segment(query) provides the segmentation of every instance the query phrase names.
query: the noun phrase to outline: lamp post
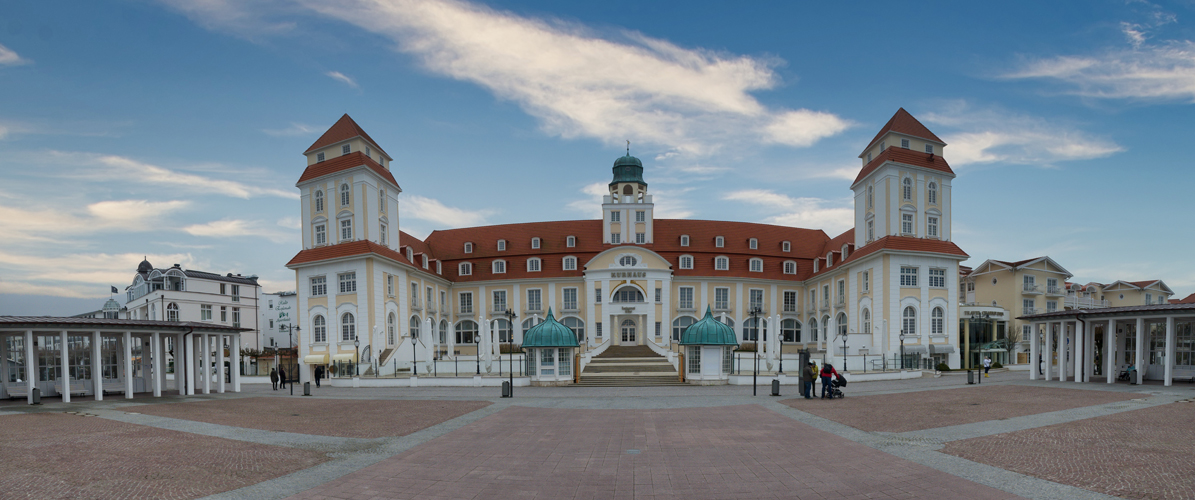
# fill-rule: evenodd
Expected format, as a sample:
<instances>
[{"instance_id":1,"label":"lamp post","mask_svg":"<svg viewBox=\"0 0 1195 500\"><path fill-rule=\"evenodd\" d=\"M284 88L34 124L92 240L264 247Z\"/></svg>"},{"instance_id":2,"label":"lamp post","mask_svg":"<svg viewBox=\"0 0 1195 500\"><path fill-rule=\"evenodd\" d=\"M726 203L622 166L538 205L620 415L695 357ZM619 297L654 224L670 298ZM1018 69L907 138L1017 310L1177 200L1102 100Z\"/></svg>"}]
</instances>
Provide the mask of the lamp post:
<instances>
[{"instance_id":1,"label":"lamp post","mask_svg":"<svg viewBox=\"0 0 1195 500\"><path fill-rule=\"evenodd\" d=\"M843 371L847 371L847 339L848 333L843 333L842 335L844 346L843 354L844 360L842 367Z\"/></svg>"},{"instance_id":2,"label":"lamp post","mask_svg":"<svg viewBox=\"0 0 1195 500\"><path fill-rule=\"evenodd\" d=\"M476 371L476 375L480 377L480 329L474 333L475 335L474 339L475 347Z\"/></svg>"},{"instance_id":3,"label":"lamp post","mask_svg":"<svg viewBox=\"0 0 1195 500\"><path fill-rule=\"evenodd\" d=\"M294 383L298 381L297 360L297 346L294 341L294 339L301 330L301 327L288 324L285 325L279 325L279 330L285 330L288 334L288 343L291 349L295 349L295 367L296 371L293 373L294 377L290 379L291 385L291 395L293 395Z\"/></svg>"},{"instance_id":4,"label":"lamp post","mask_svg":"<svg viewBox=\"0 0 1195 500\"><path fill-rule=\"evenodd\" d=\"M752 308L748 311L752 318L752 321L755 344L755 357L753 377L753 396L757 395L757 381L759 370L759 333L758 316L763 310L757 306Z\"/></svg>"},{"instance_id":5,"label":"lamp post","mask_svg":"<svg viewBox=\"0 0 1195 500\"><path fill-rule=\"evenodd\" d=\"M417 333L413 328L411 331L412 359L412 372L413 376L417 377L417 366L416 362L417 360L417 349L416 345Z\"/></svg>"},{"instance_id":6,"label":"lamp post","mask_svg":"<svg viewBox=\"0 0 1195 500\"><path fill-rule=\"evenodd\" d=\"M904 329L901 329L899 338L900 342L900 369L904 370L905 355L903 342L905 333Z\"/></svg>"},{"instance_id":7,"label":"lamp post","mask_svg":"<svg viewBox=\"0 0 1195 500\"><path fill-rule=\"evenodd\" d=\"M359 377L360 351L359 347L360 343L359 337L354 339L354 344L356 351L356 356L354 364L355 366L355 375Z\"/></svg>"},{"instance_id":8,"label":"lamp post","mask_svg":"<svg viewBox=\"0 0 1195 500\"><path fill-rule=\"evenodd\" d=\"M779 332L778 343L780 347L778 355L779 359L779 367L778 375L784 375L783 364L783 347L784 343L782 322L780 323L781 327L778 328ZM773 334L777 334L777 332L773 332Z\"/></svg>"},{"instance_id":9,"label":"lamp post","mask_svg":"<svg viewBox=\"0 0 1195 500\"><path fill-rule=\"evenodd\" d=\"M508 352L510 361L509 372L509 388L508 397L513 398L513 325L517 315L515 311L508 308L505 313L508 319L508 323L509 327L508 332ZM500 356L499 358L499 365L500 363Z\"/></svg>"}]
</instances>

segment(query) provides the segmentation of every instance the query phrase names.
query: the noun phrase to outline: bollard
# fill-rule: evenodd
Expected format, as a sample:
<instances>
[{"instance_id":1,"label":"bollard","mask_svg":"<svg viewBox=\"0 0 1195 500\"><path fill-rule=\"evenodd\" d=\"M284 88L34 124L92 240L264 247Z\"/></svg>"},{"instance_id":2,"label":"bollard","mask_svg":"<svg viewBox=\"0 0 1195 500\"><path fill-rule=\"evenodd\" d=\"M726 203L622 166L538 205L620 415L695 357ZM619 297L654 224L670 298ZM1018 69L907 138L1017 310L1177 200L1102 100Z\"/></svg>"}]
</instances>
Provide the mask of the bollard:
<instances>
[{"instance_id":1,"label":"bollard","mask_svg":"<svg viewBox=\"0 0 1195 500\"><path fill-rule=\"evenodd\" d=\"M304 382L303 396L311 396L311 383L309 382Z\"/></svg>"},{"instance_id":2,"label":"bollard","mask_svg":"<svg viewBox=\"0 0 1195 500\"><path fill-rule=\"evenodd\" d=\"M35 387L32 391L32 404L37 405L41 405L41 393L40 388Z\"/></svg>"},{"instance_id":3,"label":"bollard","mask_svg":"<svg viewBox=\"0 0 1195 500\"><path fill-rule=\"evenodd\" d=\"M972 385L976 383L975 382L974 372L968 369L967 374L967 381L968 385Z\"/></svg>"},{"instance_id":4,"label":"bollard","mask_svg":"<svg viewBox=\"0 0 1195 500\"><path fill-rule=\"evenodd\" d=\"M502 381L501 390L501 398L507 398L511 397L511 387L509 381Z\"/></svg>"},{"instance_id":5,"label":"bollard","mask_svg":"<svg viewBox=\"0 0 1195 500\"><path fill-rule=\"evenodd\" d=\"M772 391L771 396L780 396L780 382L777 378L772 381Z\"/></svg>"}]
</instances>

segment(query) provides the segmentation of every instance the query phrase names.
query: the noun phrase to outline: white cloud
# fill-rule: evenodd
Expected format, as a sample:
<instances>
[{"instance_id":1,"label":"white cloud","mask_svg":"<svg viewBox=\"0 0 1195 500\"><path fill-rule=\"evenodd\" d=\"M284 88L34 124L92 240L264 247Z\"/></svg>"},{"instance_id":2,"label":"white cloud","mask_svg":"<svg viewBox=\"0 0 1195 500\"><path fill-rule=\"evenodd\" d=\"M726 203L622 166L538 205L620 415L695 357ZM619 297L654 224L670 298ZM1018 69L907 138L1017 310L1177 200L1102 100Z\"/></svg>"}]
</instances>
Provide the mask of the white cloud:
<instances>
[{"instance_id":1,"label":"white cloud","mask_svg":"<svg viewBox=\"0 0 1195 500\"><path fill-rule=\"evenodd\" d=\"M853 181L857 176L861 170L861 166L854 165L835 167L832 166L818 167L811 170L808 176L810 178L819 178L840 179Z\"/></svg>"},{"instance_id":2,"label":"white cloud","mask_svg":"<svg viewBox=\"0 0 1195 500\"><path fill-rule=\"evenodd\" d=\"M20 57L16 52L0 44L0 65L18 65L28 63L29 61Z\"/></svg>"},{"instance_id":3,"label":"white cloud","mask_svg":"<svg viewBox=\"0 0 1195 500\"><path fill-rule=\"evenodd\" d=\"M584 186L580 191L583 196L565 205L569 209L584 214L586 218L600 218L602 210L603 197L609 194L609 187L608 183L596 182Z\"/></svg>"},{"instance_id":4,"label":"white cloud","mask_svg":"<svg viewBox=\"0 0 1195 500\"><path fill-rule=\"evenodd\" d=\"M1108 138L1096 137L1065 125L1026 115L1017 114L997 109L978 109L960 101L948 104L941 112L924 113L921 117L928 123L946 127L938 132L949 145L944 153L952 166L959 166L976 163L999 162L1049 166L1056 162L1100 158L1124 151L1123 147Z\"/></svg>"},{"instance_id":5,"label":"white cloud","mask_svg":"<svg viewBox=\"0 0 1195 500\"><path fill-rule=\"evenodd\" d=\"M271 196L292 199L298 199L298 193L289 189L253 186L237 181L207 177L169 169L121 156L53 151L48 156L52 159L62 159L75 166L85 164L90 166L79 171L79 175L106 181L118 178L131 182L181 188L185 188L191 192L210 193L245 199L260 196Z\"/></svg>"},{"instance_id":6,"label":"white cloud","mask_svg":"<svg viewBox=\"0 0 1195 500\"><path fill-rule=\"evenodd\" d=\"M336 80L341 82L353 88L359 88L358 84L351 78L337 71L330 71L325 73L325 75Z\"/></svg>"},{"instance_id":7,"label":"white cloud","mask_svg":"<svg viewBox=\"0 0 1195 500\"><path fill-rule=\"evenodd\" d=\"M108 297L110 285L122 289L131 282L136 267L143 258L147 258L159 268L179 263L187 268L198 266L207 270L210 263L199 261L189 253L177 254L156 254L146 255L129 253L119 254L98 254L94 253L25 255L8 251L0 250L0 269L4 269L3 293L18 294L36 294L68 297L93 298Z\"/></svg>"},{"instance_id":8,"label":"white cloud","mask_svg":"<svg viewBox=\"0 0 1195 500\"><path fill-rule=\"evenodd\" d=\"M292 229L300 229L302 226L301 217L285 217L277 220L277 225L285 228Z\"/></svg>"},{"instance_id":9,"label":"white cloud","mask_svg":"<svg viewBox=\"0 0 1195 500\"><path fill-rule=\"evenodd\" d=\"M835 236L853 227L854 223L853 199L849 198L839 201L805 197L795 198L768 190L760 189L746 189L732 192L724 196L723 200L738 201L757 205L774 214L764 220L769 223L809 229L821 229L831 236Z\"/></svg>"},{"instance_id":10,"label":"white cloud","mask_svg":"<svg viewBox=\"0 0 1195 500\"><path fill-rule=\"evenodd\" d=\"M277 34L291 31L295 26L293 22L270 22L265 20L266 15L282 9L284 3L268 0L257 0L253 2L243 2L235 0L157 0L162 3L177 10L193 21L209 29L228 32L252 40L264 35Z\"/></svg>"},{"instance_id":11,"label":"white cloud","mask_svg":"<svg viewBox=\"0 0 1195 500\"><path fill-rule=\"evenodd\" d=\"M254 237L265 238L276 243L284 243L296 241L297 235L293 230L288 231L279 229L279 225L261 221L228 218L201 224L192 224L181 229L192 236L215 238Z\"/></svg>"},{"instance_id":12,"label":"white cloud","mask_svg":"<svg viewBox=\"0 0 1195 500\"><path fill-rule=\"evenodd\" d=\"M162 221L169 215L188 207L190 203L183 201L118 200L97 202L86 206L82 213L46 208L28 208L0 205L0 239L10 242L19 241L75 241L77 236L101 231L140 232L158 230Z\"/></svg>"},{"instance_id":13,"label":"white cloud","mask_svg":"<svg viewBox=\"0 0 1195 500\"><path fill-rule=\"evenodd\" d=\"M304 124L291 122L289 127L282 129L265 129L261 131L268 135L276 137L285 137L310 135L319 132L319 128Z\"/></svg>"},{"instance_id":14,"label":"white cloud","mask_svg":"<svg viewBox=\"0 0 1195 500\"><path fill-rule=\"evenodd\" d=\"M447 206L437 200L421 196L413 195L404 199L403 204L406 216L436 223L445 228L456 228L483 225L488 217L493 214L493 210L486 209L473 211Z\"/></svg>"}]
</instances>

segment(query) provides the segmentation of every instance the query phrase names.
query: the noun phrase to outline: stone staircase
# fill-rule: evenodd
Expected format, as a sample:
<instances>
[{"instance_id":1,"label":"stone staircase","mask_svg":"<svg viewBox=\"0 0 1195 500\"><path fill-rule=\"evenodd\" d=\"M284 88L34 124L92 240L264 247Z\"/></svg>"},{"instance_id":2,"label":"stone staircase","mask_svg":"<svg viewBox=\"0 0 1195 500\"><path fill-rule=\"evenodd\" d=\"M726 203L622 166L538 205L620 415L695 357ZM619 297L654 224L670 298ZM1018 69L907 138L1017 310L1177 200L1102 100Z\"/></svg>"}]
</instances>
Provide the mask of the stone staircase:
<instances>
[{"instance_id":1,"label":"stone staircase","mask_svg":"<svg viewBox=\"0 0 1195 500\"><path fill-rule=\"evenodd\" d=\"M689 384L679 381L677 369L663 357L657 354L648 346L611 346L586 365L580 376L580 382L574 386L587 387L635 387L658 386L685 386Z\"/></svg>"}]
</instances>

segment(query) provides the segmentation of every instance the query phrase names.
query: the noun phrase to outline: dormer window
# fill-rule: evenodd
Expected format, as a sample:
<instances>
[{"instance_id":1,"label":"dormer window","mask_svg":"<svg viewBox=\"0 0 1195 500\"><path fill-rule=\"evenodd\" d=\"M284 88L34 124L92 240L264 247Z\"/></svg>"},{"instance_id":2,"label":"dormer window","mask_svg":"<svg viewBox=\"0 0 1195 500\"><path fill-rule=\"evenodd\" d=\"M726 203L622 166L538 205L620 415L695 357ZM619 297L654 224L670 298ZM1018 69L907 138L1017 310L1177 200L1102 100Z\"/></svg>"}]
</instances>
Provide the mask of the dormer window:
<instances>
[{"instance_id":1,"label":"dormer window","mask_svg":"<svg viewBox=\"0 0 1195 500\"><path fill-rule=\"evenodd\" d=\"M684 247L688 247L689 245L689 235L681 235L680 238L680 246Z\"/></svg>"},{"instance_id":2,"label":"dormer window","mask_svg":"<svg viewBox=\"0 0 1195 500\"><path fill-rule=\"evenodd\" d=\"M541 240L537 237L535 237L531 239L531 248L534 249L539 249Z\"/></svg>"},{"instance_id":3,"label":"dormer window","mask_svg":"<svg viewBox=\"0 0 1195 500\"><path fill-rule=\"evenodd\" d=\"M568 256L563 259L562 264L562 269L571 271L577 269L577 262L576 257Z\"/></svg>"},{"instance_id":4,"label":"dormer window","mask_svg":"<svg viewBox=\"0 0 1195 500\"><path fill-rule=\"evenodd\" d=\"M755 250L753 249L758 249L758 240L755 238L750 238L749 241L749 248Z\"/></svg>"},{"instance_id":5,"label":"dormer window","mask_svg":"<svg viewBox=\"0 0 1195 500\"><path fill-rule=\"evenodd\" d=\"M724 246L724 237L720 236L715 237L715 246L719 248L725 247Z\"/></svg>"},{"instance_id":6,"label":"dormer window","mask_svg":"<svg viewBox=\"0 0 1195 500\"><path fill-rule=\"evenodd\" d=\"M926 144L925 147L925 152L930 154L934 154L934 146L930 144Z\"/></svg>"},{"instance_id":7,"label":"dormer window","mask_svg":"<svg viewBox=\"0 0 1195 500\"><path fill-rule=\"evenodd\" d=\"M407 247L406 250L406 254L407 260L413 263L414 263L413 255L413 251L411 247Z\"/></svg>"},{"instance_id":8,"label":"dormer window","mask_svg":"<svg viewBox=\"0 0 1195 500\"><path fill-rule=\"evenodd\" d=\"M325 154L324 152L320 152L318 153L317 154L317 162L321 162L325 161Z\"/></svg>"},{"instance_id":9,"label":"dormer window","mask_svg":"<svg viewBox=\"0 0 1195 500\"><path fill-rule=\"evenodd\" d=\"M680 269L693 269L693 257L689 255L682 255L679 259L679 265Z\"/></svg>"},{"instance_id":10,"label":"dormer window","mask_svg":"<svg viewBox=\"0 0 1195 500\"><path fill-rule=\"evenodd\" d=\"M901 139L901 147L904 149L909 149L910 147L910 141L907 139Z\"/></svg>"},{"instance_id":11,"label":"dormer window","mask_svg":"<svg viewBox=\"0 0 1195 500\"><path fill-rule=\"evenodd\" d=\"M429 262L428 261L428 257L425 255L423 255L421 261L422 259L422 267L427 270Z\"/></svg>"},{"instance_id":12,"label":"dormer window","mask_svg":"<svg viewBox=\"0 0 1195 500\"><path fill-rule=\"evenodd\" d=\"M868 152L870 153L867 153L867 162L869 163L871 162L873 157L872 153Z\"/></svg>"},{"instance_id":13,"label":"dormer window","mask_svg":"<svg viewBox=\"0 0 1195 500\"><path fill-rule=\"evenodd\" d=\"M492 272L495 274L503 274L506 272L505 261L497 260L492 262Z\"/></svg>"},{"instance_id":14,"label":"dormer window","mask_svg":"<svg viewBox=\"0 0 1195 500\"><path fill-rule=\"evenodd\" d=\"M568 236L566 239L566 246L570 248L575 247L576 243L576 237L574 236Z\"/></svg>"},{"instance_id":15,"label":"dormer window","mask_svg":"<svg viewBox=\"0 0 1195 500\"><path fill-rule=\"evenodd\" d=\"M720 256L715 258L715 270L721 271L725 271L729 269L729 261L728 257Z\"/></svg>"},{"instance_id":16,"label":"dormer window","mask_svg":"<svg viewBox=\"0 0 1195 500\"><path fill-rule=\"evenodd\" d=\"M763 272L763 260L756 258L752 258L749 263L751 272Z\"/></svg>"},{"instance_id":17,"label":"dormer window","mask_svg":"<svg viewBox=\"0 0 1195 500\"><path fill-rule=\"evenodd\" d=\"M541 260L538 258L532 258L527 260L527 272L539 272L541 269Z\"/></svg>"},{"instance_id":18,"label":"dormer window","mask_svg":"<svg viewBox=\"0 0 1195 500\"><path fill-rule=\"evenodd\" d=\"M828 252L826 256L827 266L828 267L832 266L833 264L832 252Z\"/></svg>"},{"instance_id":19,"label":"dormer window","mask_svg":"<svg viewBox=\"0 0 1195 500\"><path fill-rule=\"evenodd\" d=\"M458 274L462 276L472 275L472 264L468 262L464 262L459 264L458 269Z\"/></svg>"},{"instance_id":20,"label":"dormer window","mask_svg":"<svg viewBox=\"0 0 1195 500\"><path fill-rule=\"evenodd\" d=\"M791 250L791 242L787 241L783 241L782 244L782 251L785 252L790 252Z\"/></svg>"},{"instance_id":21,"label":"dormer window","mask_svg":"<svg viewBox=\"0 0 1195 500\"><path fill-rule=\"evenodd\" d=\"M350 153L351 151L351 146L348 144L344 144L346 145L342 145L342 155L346 155Z\"/></svg>"},{"instance_id":22,"label":"dormer window","mask_svg":"<svg viewBox=\"0 0 1195 500\"><path fill-rule=\"evenodd\" d=\"M465 243L464 244L464 253L468 254L473 252L473 243L471 242L467 242Z\"/></svg>"},{"instance_id":23,"label":"dormer window","mask_svg":"<svg viewBox=\"0 0 1195 500\"><path fill-rule=\"evenodd\" d=\"M501 239L497 241L497 250L500 251L505 251L506 249L506 241L503 239Z\"/></svg>"},{"instance_id":24,"label":"dormer window","mask_svg":"<svg viewBox=\"0 0 1195 500\"><path fill-rule=\"evenodd\" d=\"M813 264L813 272L816 273L819 271L820 258L815 258Z\"/></svg>"},{"instance_id":25,"label":"dormer window","mask_svg":"<svg viewBox=\"0 0 1195 500\"><path fill-rule=\"evenodd\" d=\"M783 270L784 274L795 275L797 271L797 267L795 262L791 261L786 261L783 266Z\"/></svg>"}]
</instances>

